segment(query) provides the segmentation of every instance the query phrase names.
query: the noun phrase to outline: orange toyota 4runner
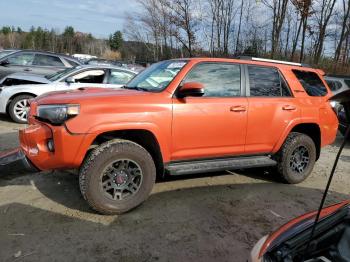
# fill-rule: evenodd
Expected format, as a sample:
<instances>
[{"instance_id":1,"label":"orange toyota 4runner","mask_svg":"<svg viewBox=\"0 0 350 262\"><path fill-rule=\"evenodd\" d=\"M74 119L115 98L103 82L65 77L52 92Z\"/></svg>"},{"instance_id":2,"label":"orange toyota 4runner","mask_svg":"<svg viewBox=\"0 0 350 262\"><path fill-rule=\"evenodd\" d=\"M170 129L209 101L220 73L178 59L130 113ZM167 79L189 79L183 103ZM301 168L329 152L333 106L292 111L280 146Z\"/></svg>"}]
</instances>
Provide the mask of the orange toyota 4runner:
<instances>
[{"instance_id":1,"label":"orange toyota 4runner","mask_svg":"<svg viewBox=\"0 0 350 262\"><path fill-rule=\"evenodd\" d=\"M189 174L242 168L275 166L276 171L289 183L300 183L310 174L320 154L321 147L334 142L338 126L337 118L328 101L331 94L322 76L322 71L292 63L260 59L228 59L194 58L164 61L153 65L138 75L122 89L114 90L91 88L51 93L37 98L31 104L28 128L20 131L20 149L1 154L0 163L1 173L11 172L20 168L28 170L79 169L81 193L94 209L105 214L123 213L141 204L149 195L154 185L156 176Z\"/></svg>"}]
</instances>

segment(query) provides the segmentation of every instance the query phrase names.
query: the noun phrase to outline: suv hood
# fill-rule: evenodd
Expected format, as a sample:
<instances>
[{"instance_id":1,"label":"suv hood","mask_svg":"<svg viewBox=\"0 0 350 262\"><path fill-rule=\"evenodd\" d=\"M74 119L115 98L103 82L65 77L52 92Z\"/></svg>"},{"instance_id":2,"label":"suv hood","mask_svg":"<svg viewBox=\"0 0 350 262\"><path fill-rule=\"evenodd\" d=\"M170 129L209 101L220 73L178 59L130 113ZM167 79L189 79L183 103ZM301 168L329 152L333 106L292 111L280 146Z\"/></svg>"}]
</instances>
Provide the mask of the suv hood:
<instances>
[{"instance_id":1,"label":"suv hood","mask_svg":"<svg viewBox=\"0 0 350 262\"><path fill-rule=\"evenodd\" d=\"M54 104L85 103L91 102L95 103L105 103L111 100L115 101L115 98L120 97L132 97L146 95L151 94L148 92L126 89L113 88L80 88L75 90L69 90L53 92L46 93L36 98L35 101L38 105L45 104Z\"/></svg>"},{"instance_id":2,"label":"suv hood","mask_svg":"<svg viewBox=\"0 0 350 262\"><path fill-rule=\"evenodd\" d=\"M0 80L0 84L4 82L7 79L12 79L28 81L38 83L43 83L43 84L47 83L51 83L51 81L44 77L39 75L27 73L15 73L8 75Z\"/></svg>"}]
</instances>

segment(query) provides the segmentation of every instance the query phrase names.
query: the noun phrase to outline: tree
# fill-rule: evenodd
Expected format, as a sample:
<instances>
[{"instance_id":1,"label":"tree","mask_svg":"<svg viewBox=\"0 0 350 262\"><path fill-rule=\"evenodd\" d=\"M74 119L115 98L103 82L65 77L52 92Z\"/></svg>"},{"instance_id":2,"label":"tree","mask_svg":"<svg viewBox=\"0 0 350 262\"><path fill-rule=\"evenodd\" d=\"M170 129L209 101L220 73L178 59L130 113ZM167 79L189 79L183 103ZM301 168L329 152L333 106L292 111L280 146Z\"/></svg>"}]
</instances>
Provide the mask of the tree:
<instances>
[{"instance_id":1,"label":"tree","mask_svg":"<svg viewBox=\"0 0 350 262\"><path fill-rule=\"evenodd\" d=\"M109 45L111 49L115 51L120 49L122 47L123 41L123 37L121 31L116 31L116 32L110 35L109 40Z\"/></svg>"},{"instance_id":2,"label":"tree","mask_svg":"<svg viewBox=\"0 0 350 262\"><path fill-rule=\"evenodd\" d=\"M291 59L292 61L294 58L294 56L298 42L301 29L302 29L302 36L301 43L300 56L299 61L302 62L304 57L305 40L306 32L306 31L308 27L308 19L312 13L311 11L310 13L310 9L312 5L312 0L291 0L296 9L297 13L299 14L300 20L295 41L294 41L292 50Z\"/></svg>"},{"instance_id":3,"label":"tree","mask_svg":"<svg viewBox=\"0 0 350 262\"><path fill-rule=\"evenodd\" d=\"M326 36L326 29L328 25L330 19L333 13L334 8L336 1L337 0L320 0L314 7L313 13L315 14L316 22L317 20L316 41L314 50L314 63L318 63L320 58L323 51L324 44L324 40Z\"/></svg>"},{"instance_id":4,"label":"tree","mask_svg":"<svg viewBox=\"0 0 350 262\"><path fill-rule=\"evenodd\" d=\"M350 0L343 0L342 3L343 10L341 26L341 30L340 37L335 53L334 58L337 63L340 59L341 51L343 47L345 39L349 37L350 21Z\"/></svg>"},{"instance_id":5,"label":"tree","mask_svg":"<svg viewBox=\"0 0 350 262\"><path fill-rule=\"evenodd\" d=\"M272 36L271 40L272 44L271 51L271 58L275 58L276 52L278 48L283 24L284 24L285 16L289 0L272 0L272 2L267 0L263 0L262 2L270 9L271 9L273 14L272 21L272 32L271 36Z\"/></svg>"},{"instance_id":6,"label":"tree","mask_svg":"<svg viewBox=\"0 0 350 262\"><path fill-rule=\"evenodd\" d=\"M183 46L188 52L190 57L194 55L193 50L196 40L197 21L194 16L193 8L195 0L173 0L170 7L172 11L171 15L171 21L175 26L175 30L172 30L172 34Z\"/></svg>"},{"instance_id":7,"label":"tree","mask_svg":"<svg viewBox=\"0 0 350 262\"><path fill-rule=\"evenodd\" d=\"M240 38L241 28L243 12L244 4L244 0L241 0L240 11L239 21L238 28L237 36L236 41L235 53L237 54L239 52L240 48Z\"/></svg>"}]
</instances>

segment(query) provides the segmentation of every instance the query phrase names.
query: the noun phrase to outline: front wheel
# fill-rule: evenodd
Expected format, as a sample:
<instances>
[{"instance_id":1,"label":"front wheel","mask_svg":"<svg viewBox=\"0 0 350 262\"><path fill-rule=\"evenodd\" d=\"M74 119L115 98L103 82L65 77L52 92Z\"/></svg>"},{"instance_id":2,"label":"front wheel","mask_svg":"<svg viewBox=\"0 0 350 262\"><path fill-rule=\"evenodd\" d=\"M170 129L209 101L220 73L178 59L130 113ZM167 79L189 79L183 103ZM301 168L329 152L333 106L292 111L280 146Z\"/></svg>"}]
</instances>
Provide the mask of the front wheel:
<instances>
[{"instance_id":1,"label":"front wheel","mask_svg":"<svg viewBox=\"0 0 350 262\"><path fill-rule=\"evenodd\" d=\"M293 132L290 133L279 152L278 152L276 156L278 173L282 176L287 183L294 184L299 183L305 180L311 173L314 167L316 160L316 147L314 141L308 136L301 133Z\"/></svg>"},{"instance_id":2,"label":"front wheel","mask_svg":"<svg viewBox=\"0 0 350 262\"><path fill-rule=\"evenodd\" d=\"M12 120L18 123L24 124L28 122L29 102L30 99L34 98L34 96L28 95L20 95L16 97L10 102L9 109L9 114Z\"/></svg>"},{"instance_id":3,"label":"front wheel","mask_svg":"<svg viewBox=\"0 0 350 262\"><path fill-rule=\"evenodd\" d=\"M128 211L138 206L147 199L154 185L156 176L156 169L151 155L142 147L134 142L118 139L103 144L92 151L85 161L80 171L79 178L80 189L83 196L92 208L103 214L120 214Z\"/></svg>"}]
</instances>

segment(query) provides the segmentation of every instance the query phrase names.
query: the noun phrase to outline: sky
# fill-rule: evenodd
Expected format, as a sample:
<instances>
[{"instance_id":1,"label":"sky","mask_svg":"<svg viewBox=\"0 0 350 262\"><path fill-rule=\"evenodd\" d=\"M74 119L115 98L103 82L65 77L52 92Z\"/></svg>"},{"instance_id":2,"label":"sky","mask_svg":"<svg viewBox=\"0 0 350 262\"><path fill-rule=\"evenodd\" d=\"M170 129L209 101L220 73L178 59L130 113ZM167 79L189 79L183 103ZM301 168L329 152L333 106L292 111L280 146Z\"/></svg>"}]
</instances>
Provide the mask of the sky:
<instances>
[{"instance_id":1,"label":"sky","mask_svg":"<svg viewBox=\"0 0 350 262\"><path fill-rule=\"evenodd\" d=\"M125 14L127 12L131 13L137 10L138 6L136 0L0 0L0 8L1 12L0 19L0 27L5 26L19 26L25 31L29 30L32 25L36 27L40 26L47 29L53 28L62 31L66 26L71 25L78 31L86 33L91 33L97 37L107 37L113 32L123 29Z\"/></svg>"}]
</instances>

